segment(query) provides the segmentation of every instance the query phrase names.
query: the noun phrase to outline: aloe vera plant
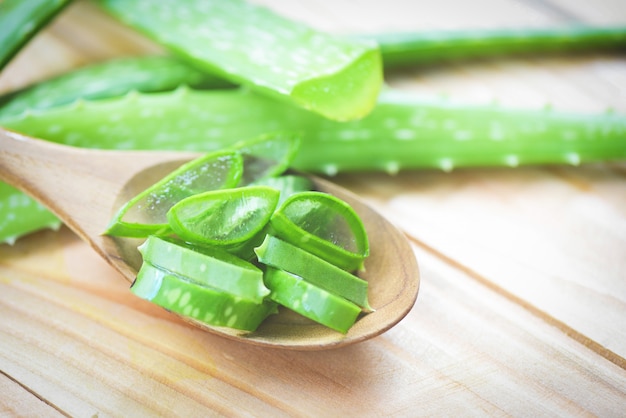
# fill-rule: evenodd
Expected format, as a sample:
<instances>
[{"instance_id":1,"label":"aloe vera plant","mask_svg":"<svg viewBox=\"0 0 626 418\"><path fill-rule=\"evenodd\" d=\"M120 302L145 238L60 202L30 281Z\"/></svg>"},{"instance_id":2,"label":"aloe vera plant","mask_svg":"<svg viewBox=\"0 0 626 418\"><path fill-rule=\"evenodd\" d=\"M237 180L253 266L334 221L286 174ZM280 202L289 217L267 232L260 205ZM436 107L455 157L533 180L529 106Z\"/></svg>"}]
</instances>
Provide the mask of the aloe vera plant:
<instances>
[{"instance_id":1,"label":"aloe vera plant","mask_svg":"<svg viewBox=\"0 0 626 418\"><path fill-rule=\"evenodd\" d=\"M99 0L100 5L124 22L136 28L195 64L236 83L245 85L264 94L287 100L291 103L336 120L347 120L359 118L369 113L375 103L382 81L382 69L380 53L375 43L332 36L279 16L268 9L238 0L191 0L184 2L169 0L150 2L135 0Z\"/></svg>"},{"instance_id":2,"label":"aloe vera plant","mask_svg":"<svg viewBox=\"0 0 626 418\"><path fill-rule=\"evenodd\" d=\"M30 39L65 7L71 0L5 0L0 3L0 71L10 60Z\"/></svg>"},{"instance_id":3,"label":"aloe vera plant","mask_svg":"<svg viewBox=\"0 0 626 418\"><path fill-rule=\"evenodd\" d=\"M581 26L540 28L428 31L421 32L372 34L363 37L377 42L380 47L385 68L440 62L445 60L522 54L565 53L588 51L624 51L626 47L626 26L610 27Z\"/></svg>"}]
</instances>

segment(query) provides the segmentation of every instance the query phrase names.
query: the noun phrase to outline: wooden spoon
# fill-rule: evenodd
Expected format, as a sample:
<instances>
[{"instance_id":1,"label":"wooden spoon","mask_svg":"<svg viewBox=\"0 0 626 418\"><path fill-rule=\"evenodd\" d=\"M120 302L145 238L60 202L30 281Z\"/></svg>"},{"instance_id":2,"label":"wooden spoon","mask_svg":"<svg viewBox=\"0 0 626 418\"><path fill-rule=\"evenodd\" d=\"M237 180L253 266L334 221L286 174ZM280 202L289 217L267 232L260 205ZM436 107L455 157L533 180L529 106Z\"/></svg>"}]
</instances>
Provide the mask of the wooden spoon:
<instances>
[{"instance_id":1,"label":"wooden spoon","mask_svg":"<svg viewBox=\"0 0 626 418\"><path fill-rule=\"evenodd\" d=\"M0 179L31 195L49 209L129 281L134 281L141 259L136 248L140 241L107 237L101 235L115 212L126 201L183 163L199 154L157 151L107 151L76 148L31 138L17 133L0 129ZM258 345L301 350L316 350L348 345L374 337L388 330L402 319L414 305L419 287L419 274L414 254L403 234L353 194L325 180L310 176L318 190L330 193L348 202L362 218L370 238L371 254L365 262L366 271L358 275L369 282L369 301L375 312L360 317L348 333L344 335L312 322L285 309L269 318L253 333L206 325L188 318L182 318L210 332L229 338Z\"/></svg>"}]
</instances>

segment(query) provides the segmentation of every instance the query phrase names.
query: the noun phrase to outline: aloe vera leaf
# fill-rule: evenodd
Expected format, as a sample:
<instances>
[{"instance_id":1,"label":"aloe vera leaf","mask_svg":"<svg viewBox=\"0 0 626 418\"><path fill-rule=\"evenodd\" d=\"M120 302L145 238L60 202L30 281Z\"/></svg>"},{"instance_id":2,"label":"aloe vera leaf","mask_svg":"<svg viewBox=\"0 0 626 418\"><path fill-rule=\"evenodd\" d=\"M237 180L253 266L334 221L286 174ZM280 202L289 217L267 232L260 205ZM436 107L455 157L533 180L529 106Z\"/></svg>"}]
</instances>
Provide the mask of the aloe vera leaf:
<instances>
[{"instance_id":1,"label":"aloe vera leaf","mask_svg":"<svg viewBox=\"0 0 626 418\"><path fill-rule=\"evenodd\" d=\"M7 243L12 244L20 237L31 232L47 228L56 229L60 227L61 223L55 216L37 202L13 187L0 182L0 243Z\"/></svg>"},{"instance_id":2,"label":"aloe vera leaf","mask_svg":"<svg viewBox=\"0 0 626 418\"><path fill-rule=\"evenodd\" d=\"M495 105L464 105L438 99L427 99L391 91L382 94L374 111L362 120L339 123L277 101L242 90L198 91L180 89L175 92L130 95L126 97L87 102L28 114L2 122L5 127L44 139L78 146L118 149L177 149L209 151L231 146L239 140L278 130L303 132L300 150L292 165L301 170L334 174L341 171L370 170L384 170L392 173L402 169L439 168L448 171L455 167L490 166L514 166L526 164L579 164L585 162L624 159L626 155L626 116L613 112L586 114L560 112L552 109L526 110L505 108Z\"/></svg>"},{"instance_id":3,"label":"aloe vera leaf","mask_svg":"<svg viewBox=\"0 0 626 418\"><path fill-rule=\"evenodd\" d=\"M241 140L274 131L299 131L303 133L300 150L292 165L303 170L334 174L340 171L383 170L393 173L401 169L438 168L448 171L456 167L487 166L514 166L528 164L578 164L586 162L626 159L626 116L617 113L585 114L566 113L548 109L536 110L519 110L490 106L469 106L385 92L372 113L359 121L338 123L275 100L242 90L200 91L179 89L174 92L129 95L125 97L86 102L21 115L1 123L6 127L40 138L81 147L111 149L172 149L210 151L231 146ZM33 216L27 224L38 222L37 213L20 212L20 217ZM0 240L17 233L6 234L0 229ZM6 203L6 196L0 193L0 201ZM0 219L6 219L6 212L0 211Z\"/></svg>"},{"instance_id":4,"label":"aloe vera leaf","mask_svg":"<svg viewBox=\"0 0 626 418\"><path fill-rule=\"evenodd\" d=\"M0 120L12 117L27 111L41 110L71 103L77 100L99 99L124 95L131 91L152 92L173 90L182 85L198 88L225 88L233 85L218 77L204 72L176 58L165 56L139 56L113 59L79 68L61 75L38 83L21 90L0 97Z\"/></svg>"},{"instance_id":5,"label":"aloe vera leaf","mask_svg":"<svg viewBox=\"0 0 626 418\"><path fill-rule=\"evenodd\" d=\"M71 0L5 0L0 3L0 70L6 66L13 56L17 54L22 47L41 29L63 9L69 4Z\"/></svg>"},{"instance_id":6,"label":"aloe vera leaf","mask_svg":"<svg viewBox=\"0 0 626 418\"><path fill-rule=\"evenodd\" d=\"M445 60L489 57L520 54L568 53L586 51L626 51L626 26L614 27L570 26L568 27L471 30L411 32L407 33L385 33L361 36L379 43L385 69L417 64L427 64Z\"/></svg>"},{"instance_id":7,"label":"aloe vera leaf","mask_svg":"<svg viewBox=\"0 0 626 418\"><path fill-rule=\"evenodd\" d=\"M183 2L175 0L150 1L132 0L99 0L100 4L114 16L204 69L268 95L288 100L292 103L335 120L347 120L359 118L369 113L374 106L382 83L382 67L380 53L375 43L332 36L279 16L268 9L239 0L191 0Z\"/></svg>"}]
</instances>

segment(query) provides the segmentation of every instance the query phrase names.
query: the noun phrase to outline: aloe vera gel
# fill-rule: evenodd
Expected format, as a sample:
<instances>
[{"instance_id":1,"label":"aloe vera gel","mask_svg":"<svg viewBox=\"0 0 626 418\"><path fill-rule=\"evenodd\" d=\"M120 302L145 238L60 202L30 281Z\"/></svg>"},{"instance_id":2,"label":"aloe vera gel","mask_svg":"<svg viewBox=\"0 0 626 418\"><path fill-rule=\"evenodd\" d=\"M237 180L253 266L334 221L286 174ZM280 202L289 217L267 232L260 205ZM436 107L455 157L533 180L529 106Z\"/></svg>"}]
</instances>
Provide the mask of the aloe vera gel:
<instances>
[{"instance_id":1,"label":"aloe vera gel","mask_svg":"<svg viewBox=\"0 0 626 418\"><path fill-rule=\"evenodd\" d=\"M335 197L312 190L312 182L304 176L284 172L294 158L299 139L294 135L278 133L243 142L231 148L210 153L185 164L132 199L119 210L105 234L114 236L146 238L139 248L143 262L131 289L134 294L178 314L215 327L227 327L247 332L254 331L281 306L340 333L347 333L362 313L370 312L367 283L353 273L363 262L369 251L367 237L361 221L349 205ZM288 243L276 236L288 237Z\"/></svg>"}]
</instances>

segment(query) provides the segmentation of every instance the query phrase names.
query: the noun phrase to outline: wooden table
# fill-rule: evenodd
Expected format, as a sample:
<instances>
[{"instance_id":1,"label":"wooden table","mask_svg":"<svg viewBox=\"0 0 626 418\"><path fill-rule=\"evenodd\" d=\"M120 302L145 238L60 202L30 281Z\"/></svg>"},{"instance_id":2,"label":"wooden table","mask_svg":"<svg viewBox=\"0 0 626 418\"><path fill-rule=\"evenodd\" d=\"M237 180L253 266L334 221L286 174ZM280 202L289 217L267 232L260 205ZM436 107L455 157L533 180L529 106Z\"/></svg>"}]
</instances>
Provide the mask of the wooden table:
<instances>
[{"instance_id":1,"label":"wooden table","mask_svg":"<svg viewBox=\"0 0 626 418\"><path fill-rule=\"evenodd\" d=\"M67 230L38 232L0 250L0 416L199 416L222 415L265 416L590 416L625 416L626 407L626 163L614 163L567 167L539 167L508 169L464 169L446 173L426 170L387 174L343 174L335 180L362 196L406 233L417 256L423 282L415 308L397 326L378 338L346 348L319 352L280 351L240 344L201 332L131 295L124 280ZM626 60L624 56L594 54L574 57L483 60L395 73L388 83L423 95L442 94L480 104L497 98L504 104L532 108L551 102L555 108L594 112L610 107L626 113ZM326 30L341 33L414 29L549 26L575 21L597 24L626 24L626 6L623 0L538 0L414 1L402 0L338 2L272 0L265 2L287 15ZM76 2L28 47L0 77L0 90L5 91L94 60L159 49L102 14L89 2Z\"/></svg>"}]
</instances>

